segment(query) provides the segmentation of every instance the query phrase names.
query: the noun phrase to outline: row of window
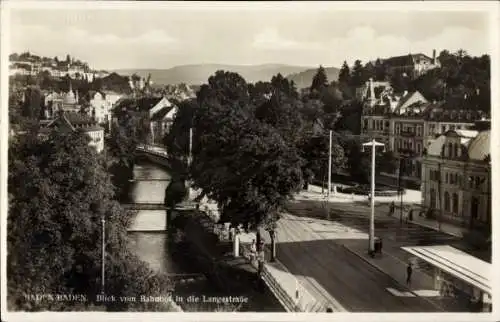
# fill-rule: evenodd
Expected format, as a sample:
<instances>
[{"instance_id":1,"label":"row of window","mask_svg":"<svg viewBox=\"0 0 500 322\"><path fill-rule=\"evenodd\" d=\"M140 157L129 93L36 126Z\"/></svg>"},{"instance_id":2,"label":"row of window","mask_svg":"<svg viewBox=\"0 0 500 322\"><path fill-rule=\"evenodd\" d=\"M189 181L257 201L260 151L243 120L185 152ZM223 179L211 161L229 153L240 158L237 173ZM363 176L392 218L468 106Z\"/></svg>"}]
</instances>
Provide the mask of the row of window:
<instances>
[{"instance_id":1,"label":"row of window","mask_svg":"<svg viewBox=\"0 0 500 322\"><path fill-rule=\"evenodd\" d=\"M371 121L370 123L368 119L365 119L364 122L364 128L365 130L369 129L377 131L382 131L385 129L389 130L389 122L387 121L386 120L385 124L383 120L369 120Z\"/></svg>"},{"instance_id":2,"label":"row of window","mask_svg":"<svg viewBox=\"0 0 500 322\"><path fill-rule=\"evenodd\" d=\"M468 127L464 124L448 124L439 126L436 124L429 124L428 129L426 134L431 135L444 133L450 130L458 130L465 129ZM413 133L417 136L422 136L423 132L423 126L419 125L400 123L395 123L395 134L400 135L402 132L407 133ZM379 131L388 130L391 124L387 121L381 120L373 120L364 119L364 128L365 130L369 129Z\"/></svg>"},{"instance_id":3,"label":"row of window","mask_svg":"<svg viewBox=\"0 0 500 322\"><path fill-rule=\"evenodd\" d=\"M420 154L422 151L422 144L419 142L418 142L414 144L413 140L397 139L396 140L396 151L405 150L410 150L414 151L418 154Z\"/></svg>"},{"instance_id":4,"label":"row of window","mask_svg":"<svg viewBox=\"0 0 500 322\"><path fill-rule=\"evenodd\" d=\"M485 181L485 178L480 176L467 176L467 185L464 185L464 176L455 172L444 172L444 184L453 185L461 187L466 187L470 189L480 189ZM439 171L435 170L429 170L429 177L430 181L439 182Z\"/></svg>"},{"instance_id":5,"label":"row of window","mask_svg":"<svg viewBox=\"0 0 500 322\"><path fill-rule=\"evenodd\" d=\"M445 191L443 200L444 206L444 211L451 212L454 214L458 215L459 209L458 205L459 203L458 193L453 193L451 194L447 191ZM440 198L439 197L438 193L435 189L431 188L430 191L430 207L434 209L438 208L437 207L437 204L436 200Z\"/></svg>"},{"instance_id":6,"label":"row of window","mask_svg":"<svg viewBox=\"0 0 500 322\"><path fill-rule=\"evenodd\" d=\"M420 137L422 136L422 126L420 125L415 125L405 124L399 125L401 124L396 124L395 129L396 134L398 135L402 133L410 133Z\"/></svg>"},{"instance_id":7,"label":"row of window","mask_svg":"<svg viewBox=\"0 0 500 322\"><path fill-rule=\"evenodd\" d=\"M439 127L435 124L429 124L428 131L428 133L426 134L430 135L444 133L450 130L459 130L464 129L467 127L464 125L455 125L451 124L445 125L441 125L441 127ZM439 130L440 128L440 132Z\"/></svg>"},{"instance_id":8,"label":"row of window","mask_svg":"<svg viewBox=\"0 0 500 322\"><path fill-rule=\"evenodd\" d=\"M458 143L454 143L450 142L444 145L444 157L451 158L456 158L461 157L462 153L461 145Z\"/></svg>"}]
</instances>

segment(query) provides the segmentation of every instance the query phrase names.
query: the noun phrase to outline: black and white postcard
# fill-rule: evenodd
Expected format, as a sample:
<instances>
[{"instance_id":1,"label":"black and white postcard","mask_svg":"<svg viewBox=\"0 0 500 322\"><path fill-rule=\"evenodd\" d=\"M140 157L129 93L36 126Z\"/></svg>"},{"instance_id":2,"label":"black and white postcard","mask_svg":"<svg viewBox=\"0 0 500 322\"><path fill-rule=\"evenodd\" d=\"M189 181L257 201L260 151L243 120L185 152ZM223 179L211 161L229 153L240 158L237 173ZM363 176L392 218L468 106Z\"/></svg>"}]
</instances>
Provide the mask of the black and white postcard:
<instances>
[{"instance_id":1,"label":"black and white postcard","mask_svg":"<svg viewBox=\"0 0 500 322\"><path fill-rule=\"evenodd\" d=\"M499 107L498 77L499 3L493 2L227 2L113 1L2 1L1 6L1 111L2 315L6 321L33 320L110 319L123 312L122 318L201 321L230 320L362 320L407 321L452 320L495 321L498 279L494 265L495 206L495 165L498 160L498 137L492 127Z\"/></svg>"}]
</instances>

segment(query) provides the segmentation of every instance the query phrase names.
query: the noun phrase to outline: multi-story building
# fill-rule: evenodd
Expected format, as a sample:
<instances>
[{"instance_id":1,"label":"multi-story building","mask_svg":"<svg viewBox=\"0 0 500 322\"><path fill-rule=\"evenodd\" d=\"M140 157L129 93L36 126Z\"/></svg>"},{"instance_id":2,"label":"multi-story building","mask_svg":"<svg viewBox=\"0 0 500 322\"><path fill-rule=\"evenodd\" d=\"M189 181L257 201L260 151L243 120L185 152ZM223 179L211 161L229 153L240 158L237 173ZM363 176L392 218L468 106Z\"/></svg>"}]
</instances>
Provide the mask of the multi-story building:
<instances>
[{"instance_id":1,"label":"multi-story building","mask_svg":"<svg viewBox=\"0 0 500 322\"><path fill-rule=\"evenodd\" d=\"M120 99L122 95L109 91L97 92L91 91L89 94L89 105L90 103L89 115L93 116L99 124L103 124L107 123L111 121L111 110L115 103Z\"/></svg>"},{"instance_id":2,"label":"multi-story building","mask_svg":"<svg viewBox=\"0 0 500 322\"><path fill-rule=\"evenodd\" d=\"M152 144L162 144L165 135L170 129L173 123L175 116L177 112L177 106L173 104L169 106L166 106L162 109L154 114L151 118L151 122Z\"/></svg>"},{"instance_id":3,"label":"multi-story building","mask_svg":"<svg viewBox=\"0 0 500 322\"><path fill-rule=\"evenodd\" d=\"M429 146L423 158L422 187L423 203L426 208L432 210L435 216L442 221L447 221L474 228L486 227L491 225L491 168L490 145L490 130L481 131L467 130L449 130L432 141Z\"/></svg>"},{"instance_id":4,"label":"multi-story building","mask_svg":"<svg viewBox=\"0 0 500 322\"><path fill-rule=\"evenodd\" d=\"M112 109L112 122L114 122L120 118L125 113L131 112L145 121L147 121L150 129L149 142L157 144L161 142L165 134L169 129L175 115L177 111L177 107L165 97L154 97L144 96L146 97L134 98L124 98L119 100Z\"/></svg>"},{"instance_id":5,"label":"multi-story building","mask_svg":"<svg viewBox=\"0 0 500 322\"><path fill-rule=\"evenodd\" d=\"M391 57L390 58L381 60L381 61L387 68L390 75L400 74L399 75L405 74L411 77L417 77L425 73L429 70L439 67L440 65L439 61L436 57L436 52L437 51L433 50L432 58L422 53Z\"/></svg>"},{"instance_id":6,"label":"multi-story building","mask_svg":"<svg viewBox=\"0 0 500 322\"><path fill-rule=\"evenodd\" d=\"M86 134L90 139L89 145L94 147L98 153L102 152L104 149L104 129L96 124L96 122L86 115L78 113L61 111L56 114L54 119L49 122L40 130L40 135L45 138L51 130L55 128L59 131L80 131Z\"/></svg>"},{"instance_id":7,"label":"multi-story building","mask_svg":"<svg viewBox=\"0 0 500 322\"><path fill-rule=\"evenodd\" d=\"M376 91L376 87L369 84L364 100L364 105L362 117L361 134L367 138L373 138L386 144L387 149L395 152L401 159L403 172L402 176L417 182L421 176L422 166L422 157L430 142L438 135L454 129L468 129L474 125L474 121L486 117L484 113L474 110L456 110L443 107L444 103L429 102L418 91L409 93L405 92L402 96L394 95L389 87ZM396 173L387 175L396 176Z\"/></svg>"},{"instance_id":8,"label":"multi-story building","mask_svg":"<svg viewBox=\"0 0 500 322\"><path fill-rule=\"evenodd\" d=\"M54 113L61 110L69 112L79 112L80 110L78 91L73 91L72 86L70 81L69 91L65 93L58 93L53 91L45 96L45 104L49 110L50 110Z\"/></svg>"}]
</instances>

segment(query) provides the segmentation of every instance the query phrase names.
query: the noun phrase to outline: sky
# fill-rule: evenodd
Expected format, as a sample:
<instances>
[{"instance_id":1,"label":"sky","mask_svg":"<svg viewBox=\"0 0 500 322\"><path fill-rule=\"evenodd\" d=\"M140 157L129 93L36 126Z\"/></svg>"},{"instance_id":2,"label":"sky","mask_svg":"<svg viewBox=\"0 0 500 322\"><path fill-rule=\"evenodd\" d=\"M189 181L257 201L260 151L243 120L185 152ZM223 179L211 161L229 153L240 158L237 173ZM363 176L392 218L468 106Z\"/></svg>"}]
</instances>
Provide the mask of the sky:
<instances>
[{"instance_id":1,"label":"sky","mask_svg":"<svg viewBox=\"0 0 500 322\"><path fill-rule=\"evenodd\" d=\"M465 11L379 10L362 10L366 5L356 10L340 10L334 3L330 5L293 7L292 5L264 6L257 4L243 3L229 7L218 6L209 8L202 6L195 10L195 3L179 6L136 3L125 7L93 6L93 9L52 7L24 8L10 9L10 52L20 52L29 51L37 55L64 57L68 54L89 63L91 67L98 69L141 68L169 68L177 65L211 63L247 65L274 63L304 66L331 66L340 67L345 59L351 66L356 58L365 61L381 58L420 52L431 56L433 51L465 49L470 55L481 55L490 52L489 16L483 11Z\"/></svg>"}]
</instances>

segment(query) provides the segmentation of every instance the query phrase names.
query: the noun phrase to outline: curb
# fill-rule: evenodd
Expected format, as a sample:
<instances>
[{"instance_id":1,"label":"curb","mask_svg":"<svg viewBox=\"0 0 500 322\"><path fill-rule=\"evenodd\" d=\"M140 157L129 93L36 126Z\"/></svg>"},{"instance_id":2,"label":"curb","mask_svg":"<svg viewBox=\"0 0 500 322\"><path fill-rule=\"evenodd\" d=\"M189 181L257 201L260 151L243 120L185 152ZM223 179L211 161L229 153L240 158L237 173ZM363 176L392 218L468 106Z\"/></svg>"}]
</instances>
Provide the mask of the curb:
<instances>
[{"instance_id":1,"label":"curb","mask_svg":"<svg viewBox=\"0 0 500 322\"><path fill-rule=\"evenodd\" d=\"M344 244L342 244L342 247L352 254L363 260L365 262L379 271L390 278L392 280L398 285L402 286L403 288L411 293L417 297L422 299L429 303L433 306L443 311L443 312L447 312L444 308L437 304L431 301L424 297L420 296L405 285L404 285L377 265L371 262L367 259L363 257L363 256L352 250L347 246Z\"/></svg>"},{"instance_id":2,"label":"curb","mask_svg":"<svg viewBox=\"0 0 500 322\"><path fill-rule=\"evenodd\" d=\"M410 223L427 228L431 229L438 232L445 233L445 234L459 238L463 238L463 235L461 235L447 231L443 230L440 230L435 227L425 224L417 222L418 221L409 221Z\"/></svg>"}]
</instances>

